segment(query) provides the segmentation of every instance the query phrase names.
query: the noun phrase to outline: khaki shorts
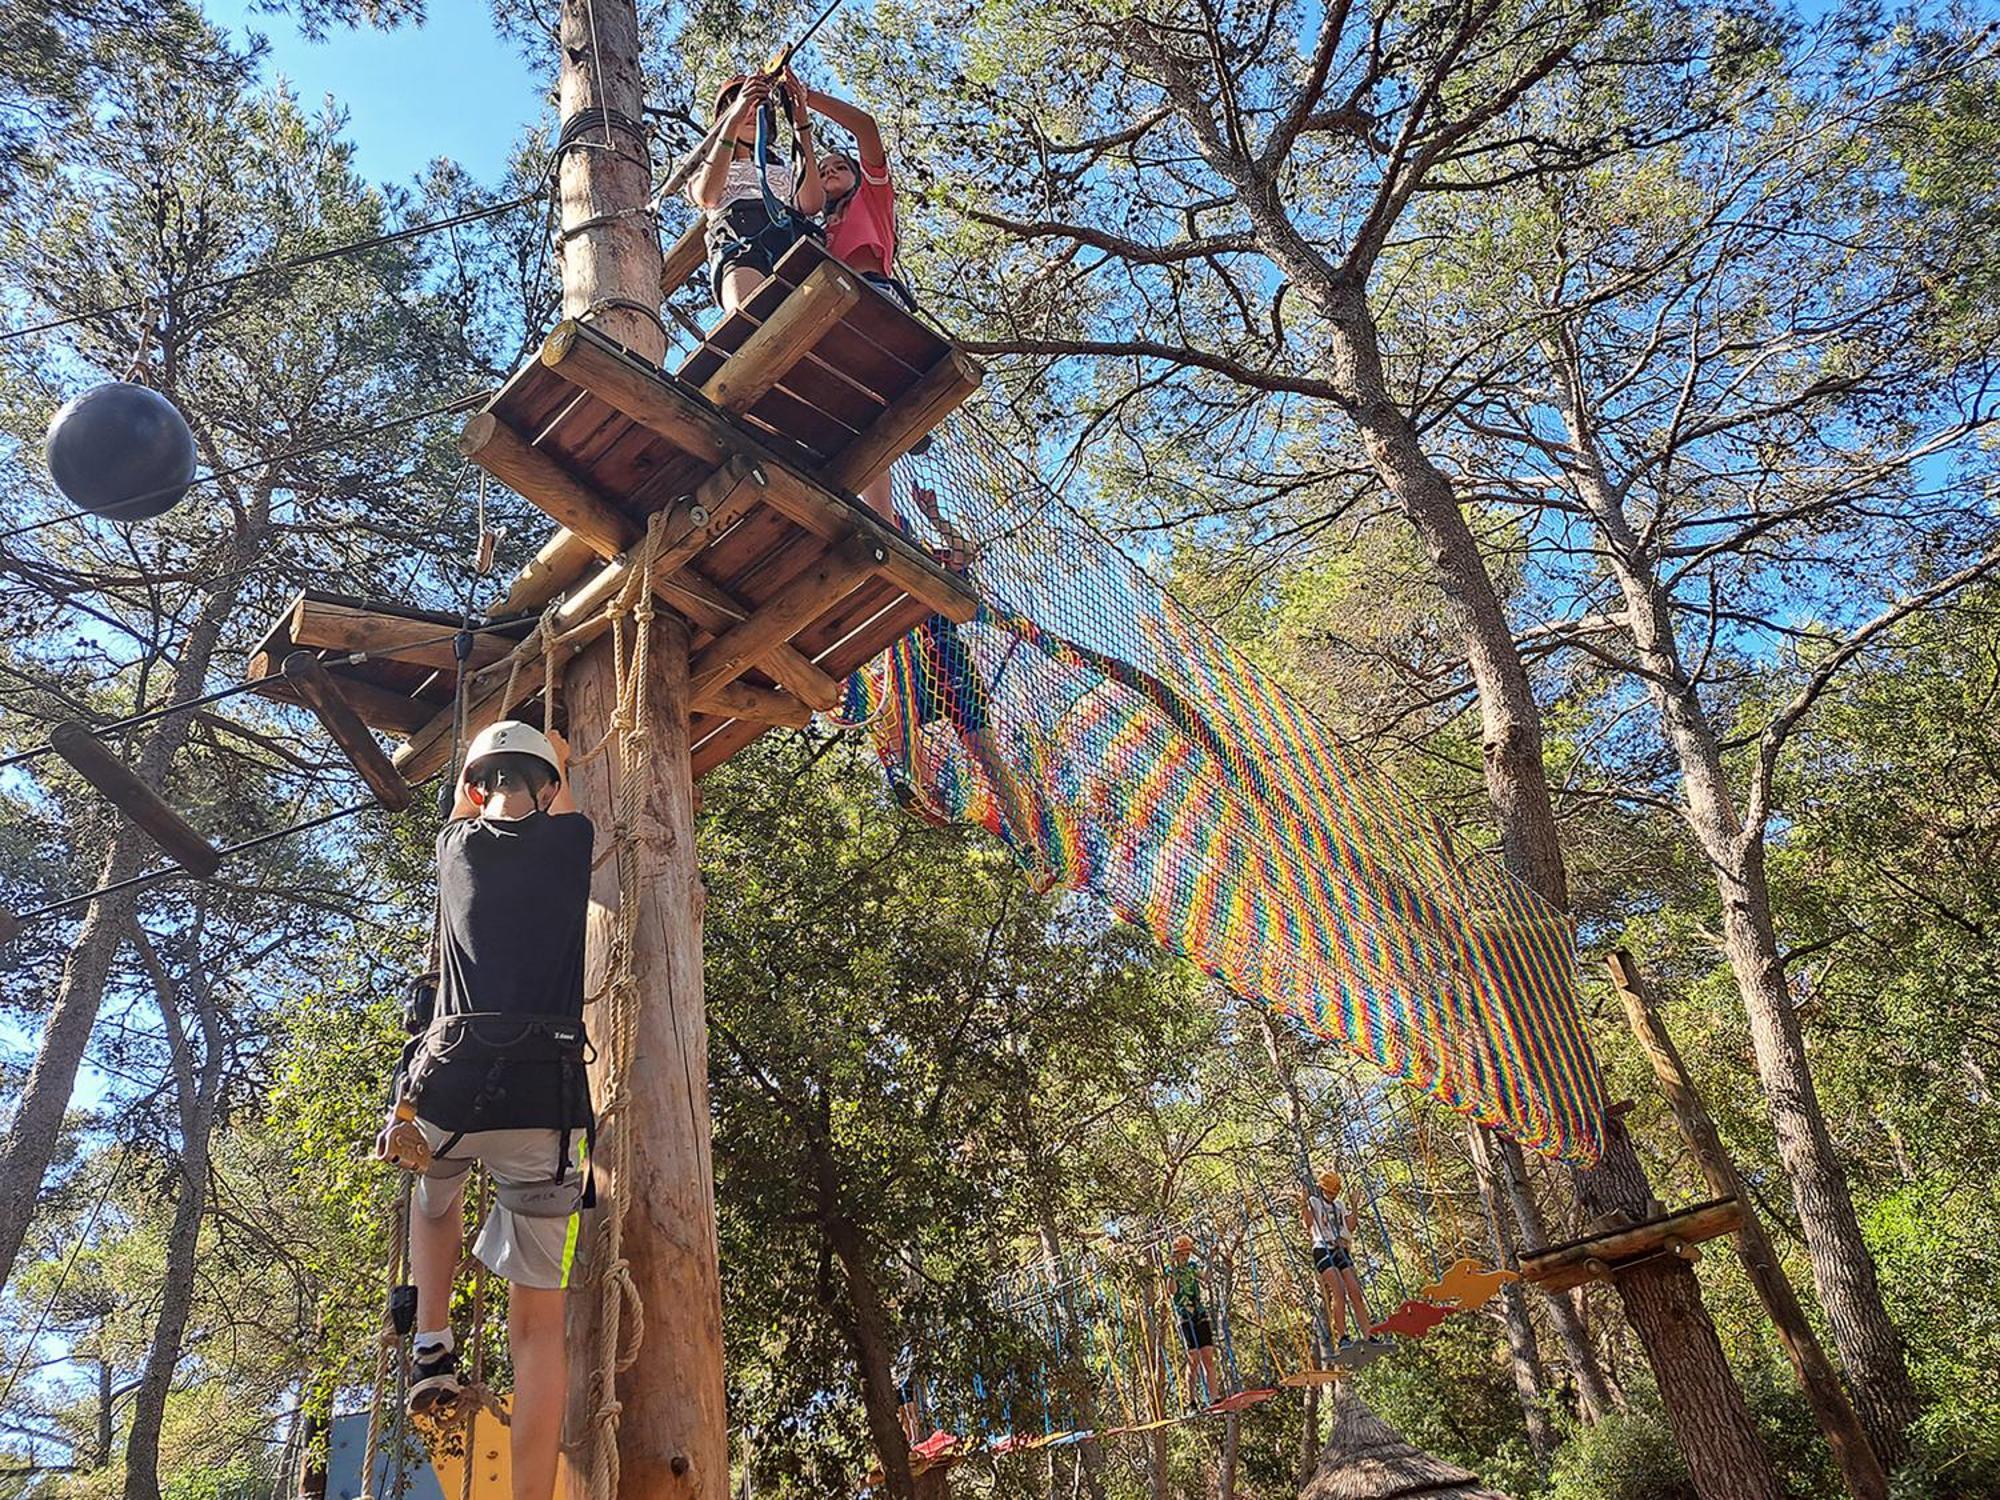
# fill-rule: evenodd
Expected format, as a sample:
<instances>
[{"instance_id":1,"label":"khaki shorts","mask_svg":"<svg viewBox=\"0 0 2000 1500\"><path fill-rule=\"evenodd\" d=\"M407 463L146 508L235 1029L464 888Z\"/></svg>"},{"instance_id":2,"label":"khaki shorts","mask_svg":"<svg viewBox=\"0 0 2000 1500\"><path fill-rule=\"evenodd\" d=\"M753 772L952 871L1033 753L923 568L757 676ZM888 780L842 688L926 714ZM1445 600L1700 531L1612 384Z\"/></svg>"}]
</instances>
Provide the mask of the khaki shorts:
<instances>
[{"instance_id":1,"label":"khaki shorts","mask_svg":"<svg viewBox=\"0 0 2000 1500\"><path fill-rule=\"evenodd\" d=\"M458 1211L472 1164L484 1164L496 1188L491 1209L472 1249L487 1268L511 1283L542 1289L567 1288L577 1249L584 1178L577 1162L582 1132L572 1132L572 1158L560 1185L553 1182L562 1135L553 1129L503 1129L458 1135L448 1155L435 1155L431 1169L415 1183L415 1210L430 1219ZM453 1139L453 1134L421 1118L417 1122L435 1153ZM502 1198L517 1199L523 1207L509 1206Z\"/></svg>"}]
</instances>

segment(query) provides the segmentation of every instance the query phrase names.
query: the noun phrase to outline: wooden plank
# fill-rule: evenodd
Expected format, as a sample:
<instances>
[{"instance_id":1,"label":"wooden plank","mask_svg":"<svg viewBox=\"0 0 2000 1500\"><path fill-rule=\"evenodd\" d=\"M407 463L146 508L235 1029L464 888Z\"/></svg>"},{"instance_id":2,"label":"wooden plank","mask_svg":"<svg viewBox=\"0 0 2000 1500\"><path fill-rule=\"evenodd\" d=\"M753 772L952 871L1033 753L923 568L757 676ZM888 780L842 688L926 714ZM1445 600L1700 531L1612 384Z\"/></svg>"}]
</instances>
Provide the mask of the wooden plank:
<instances>
[{"instance_id":1,"label":"wooden plank","mask_svg":"<svg viewBox=\"0 0 2000 1500\"><path fill-rule=\"evenodd\" d=\"M1616 1274L1621 1265L1675 1250L1670 1241L1685 1247L1716 1236L1736 1232L1743 1220L1741 1201L1733 1198L1706 1203L1657 1219L1554 1246L1521 1257L1521 1276L1548 1291L1558 1291Z\"/></svg>"},{"instance_id":2,"label":"wooden plank","mask_svg":"<svg viewBox=\"0 0 2000 1500\"><path fill-rule=\"evenodd\" d=\"M427 725L438 712L438 705L404 695L346 673L328 671L341 694L366 725L407 738ZM258 689L259 696L298 707L308 707L288 685L278 667L265 653L252 657L247 679L268 678L268 682Z\"/></svg>"},{"instance_id":3,"label":"wooden plank","mask_svg":"<svg viewBox=\"0 0 2000 1500\"><path fill-rule=\"evenodd\" d=\"M605 497L536 448L490 411L482 411L469 420L457 440L460 453L548 513L556 522L605 556L614 556L637 540L638 527Z\"/></svg>"},{"instance_id":4,"label":"wooden plank","mask_svg":"<svg viewBox=\"0 0 2000 1500\"><path fill-rule=\"evenodd\" d=\"M752 720L737 719L694 745L691 758L692 773L698 778L723 763L769 731L770 727Z\"/></svg>"},{"instance_id":5,"label":"wooden plank","mask_svg":"<svg viewBox=\"0 0 2000 1500\"><path fill-rule=\"evenodd\" d=\"M946 572L911 543L858 504L839 495L789 463L774 446L746 430L684 388L640 366L586 326L565 321L545 341L541 357L544 363L695 456L719 464L728 453L739 453L761 466L770 481L770 502L829 539L859 530L888 551L883 570L911 593L954 621L967 621L977 612L978 596L965 582Z\"/></svg>"},{"instance_id":6,"label":"wooden plank","mask_svg":"<svg viewBox=\"0 0 2000 1500\"><path fill-rule=\"evenodd\" d=\"M450 637L455 633L451 628L427 619L415 619L374 609L334 603L308 595L301 596L294 609L290 632L293 645L343 653L365 652L372 656L454 673L459 669ZM506 657L513 643L487 633L475 638L469 663L476 668Z\"/></svg>"},{"instance_id":7,"label":"wooden plank","mask_svg":"<svg viewBox=\"0 0 2000 1500\"><path fill-rule=\"evenodd\" d=\"M741 413L749 410L807 354L829 327L838 322L862 295L859 280L836 263L830 262L815 269L701 387L702 394L722 410Z\"/></svg>"},{"instance_id":8,"label":"wooden plank","mask_svg":"<svg viewBox=\"0 0 2000 1500\"><path fill-rule=\"evenodd\" d=\"M660 583L663 596L674 599L689 619L721 636L753 615L755 609L728 590L689 568ZM840 684L809 661L786 641L769 648L757 662L779 683L810 706L823 711L834 707L843 697Z\"/></svg>"},{"instance_id":9,"label":"wooden plank","mask_svg":"<svg viewBox=\"0 0 2000 1500\"><path fill-rule=\"evenodd\" d=\"M814 386L839 385L847 388L837 399L844 402L850 393L872 410L879 410L916 379L927 366L911 367L861 335L843 322L829 329L800 369L800 378ZM775 278L762 283L748 300L709 331L703 342L676 371L679 379L698 388L771 315L789 293L789 285Z\"/></svg>"},{"instance_id":10,"label":"wooden plank","mask_svg":"<svg viewBox=\"0 0 2000 1500\"><path fill-rule=\"evenodd\" d=\"M771 469L770 503L818 534L831 538L849 529L862 531L883 544L888 554L880 570L906 591L955 623L966 623L977 613L980 598L966 581L942 568L859 504L840 499L820 485L805 480L781 464Z\"/></svg>"},{"instance_id":11,"label":"wooden plank","mask_svg":"<svg viewBox=\"0 0 2000 1500\"><path fill-rule=\"evenodd\" d=\"M734 680L776 645L785 642L816 617L826 612L876 572L884 558L883 548L858 535L845 540L750 617L718 638L696 656L690 666L691 692L699 701L723 684Z\"/></svg>"},{"instance_id":12,"label":"wooden plank","mask_svg":"<svg viewBox=\"0 0 2000 1500\"><path fill-rule=\"evenodd\" d=\"M97 738L86 725L74 720L57 724L50 735L50 747L114 805L172 859L191 874L205 878L214 874L220 863L220 853L170 805Z\"/></svg>"},{"instance_id":13,"label":"wooden plank","mask_svg":"<svg viewBox=\"0 0 2000 1500\"><path fill-rule=\"evenodd\" d=\"M356 711L342 695L341 690L312 651L300 649L287 655L282 669L285 679L305 704L311 708L370 789L379 804L393 813L408 809L415 794L384 753Z\"/></svg>"},{"instance_id":14,"label":"wooden plank","mask_svg":"<svg viewBox=\"0 0 2000 1500\"><path fill-rule=\"evenodd\" d=\"M812 709L790 694L778 689L758 686L739 679L721 685L706 694L698 695L691 701L694 710L781 727L801 728L811 721Z\"/></svg>"},{"instance_id":15,"label":"wooden plank","mask_svg":"<svg viewBox=\"0 0 2000 1500\"><path fill-rule=\"evenodd\" d=\"M966 400L982 381L984 371L970 358L954 348L916 383L895 399L869 429L858 436L823 468L819 477L831 488L859 492Z\"/></svg>"}]
</instances>

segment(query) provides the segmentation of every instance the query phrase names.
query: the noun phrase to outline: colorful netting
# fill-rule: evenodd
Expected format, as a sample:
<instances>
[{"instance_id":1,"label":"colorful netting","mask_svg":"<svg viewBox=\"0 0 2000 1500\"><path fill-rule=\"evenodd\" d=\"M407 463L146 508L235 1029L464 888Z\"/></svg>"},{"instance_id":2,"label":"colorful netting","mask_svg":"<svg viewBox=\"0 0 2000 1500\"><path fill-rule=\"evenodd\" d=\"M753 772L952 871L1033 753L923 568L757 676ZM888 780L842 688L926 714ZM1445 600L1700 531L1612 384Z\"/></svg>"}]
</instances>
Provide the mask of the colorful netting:
<instances>
[{"instance_id":1,"label":"colorful netting","mask_svg":"<svg viewBox=\"0 0 2000 1500\"><path fill-rule=\"evenodd\" d=\"M1239 994L1298 1020L1453 1107L1511 1131L1530 1149L1586 1163L1597 1158L1605 1093L1576 1009L1569 922L1490 861L1454 857L1446 830L1388 778L1340 745L1300 705L1059 501L970 418L941 429L929 456L897 466L898 501L913 531L970 574L989 604L970 625L932 618L851 683L845 718L868 726L899 798L927 818L977 823L1007 843L1037 887L1091 892ZM913 483L936 495L912 509Z\"/></svg>"}]
</instances>

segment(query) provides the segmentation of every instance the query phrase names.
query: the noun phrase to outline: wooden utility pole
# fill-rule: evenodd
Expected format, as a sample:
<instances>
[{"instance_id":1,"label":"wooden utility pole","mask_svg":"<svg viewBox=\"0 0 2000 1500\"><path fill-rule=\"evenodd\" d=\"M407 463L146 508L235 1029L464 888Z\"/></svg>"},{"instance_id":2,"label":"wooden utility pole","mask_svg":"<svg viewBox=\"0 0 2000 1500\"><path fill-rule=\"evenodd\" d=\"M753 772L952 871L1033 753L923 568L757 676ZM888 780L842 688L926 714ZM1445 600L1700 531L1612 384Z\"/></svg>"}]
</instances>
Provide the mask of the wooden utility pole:
<instances>
[{"instance_id":1,"label":"wooden utility pole","mask_svg":"<svg viewBox=\"0 0 2000 1500\"><path fill-rule=\"evenodd\" d=\"M1778 1333L1800 1383L1855 1500L1887 1500L1887 1479L1835 1371L1827 1358L1743 1186L1740 1177L1631 956L1620 949L1606 959L1631 1028L1653 1066L1660 1085L1696 1161L1716 1197L1734 1197L1742 1206L1742 1222L1734 1237L1739 1256Z\"/></svg>"},{"instance_id":2,"label":"wooden utility pole","mask_svg":"<svg viewBox=\"0 0 2000 1500\"><path fill-rule=\"evenodd\" d=\"M606 1208L622 1205L624 1256L639 1306L624 1311L623 1341L639 1336L637 1360L616 1382L621 1494L653 1500L726 1495L729 1486L721 1331L721 1305L711 1159L700 913L689 753L688 635L684 622L663 609L653 628L644 723L651 772L641 786L614 788L614 755L597 757L575 776L579 804L596 825L600 854L609 849L618 810L626 817L639 868L632 954L639 1000L636 1042L626 1068L631 1101L599 1142L600 1205L583 1246L582 1289L570 1298L571 1396L567 1433L588 1442L595 1377L611 1352L598 1349L600 1248ZM664 357L666 339L658 317L661 258L654 221L644 210L651 190L635 0L563 0L560 18L560 265L566 317L583 320L654 366ZM612 644L606 636L582 651L563 679L571 740L581 753L600 741L617 711ZM593 905L614 910L618 900L617 860L606 860L594 877ZM631 1132L631 1180L607 1180L613 1132ZM593 920L592 973L602 975L611 922ZM570 1500L589 1495L589 1468L581 1461L565 1466Z\"/></svg>"}]
</instances>

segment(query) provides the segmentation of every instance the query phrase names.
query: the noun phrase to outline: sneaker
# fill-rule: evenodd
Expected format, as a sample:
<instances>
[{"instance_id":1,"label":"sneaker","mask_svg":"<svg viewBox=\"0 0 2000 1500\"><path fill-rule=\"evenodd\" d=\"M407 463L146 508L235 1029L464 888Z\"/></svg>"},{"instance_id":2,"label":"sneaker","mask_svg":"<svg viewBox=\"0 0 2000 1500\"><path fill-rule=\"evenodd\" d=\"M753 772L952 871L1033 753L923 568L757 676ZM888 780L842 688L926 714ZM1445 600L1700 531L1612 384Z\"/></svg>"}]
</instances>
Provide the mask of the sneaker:
<instances>
[{"instance_id":1,"label":"sneaker","mask_svg":"<svg viewBox=\"0 0 2000 1500\"><path fill-rule=\"evenodd\" d=\"M430 1355L413 1355L406 1405L411 1416L419 1418L447 1416L458 1400L462 1390L456 1374L456 1349L447 1349Z\"/></svg>"}]
</instances>

